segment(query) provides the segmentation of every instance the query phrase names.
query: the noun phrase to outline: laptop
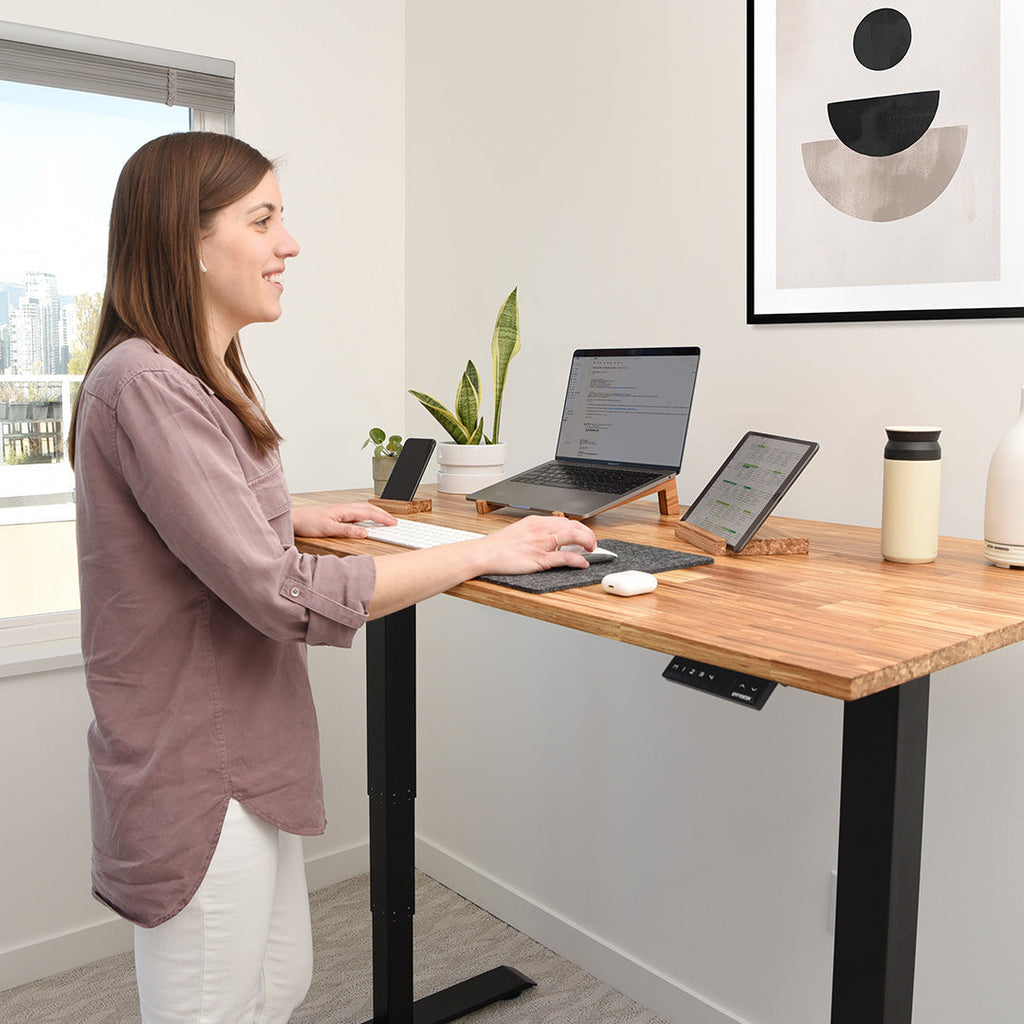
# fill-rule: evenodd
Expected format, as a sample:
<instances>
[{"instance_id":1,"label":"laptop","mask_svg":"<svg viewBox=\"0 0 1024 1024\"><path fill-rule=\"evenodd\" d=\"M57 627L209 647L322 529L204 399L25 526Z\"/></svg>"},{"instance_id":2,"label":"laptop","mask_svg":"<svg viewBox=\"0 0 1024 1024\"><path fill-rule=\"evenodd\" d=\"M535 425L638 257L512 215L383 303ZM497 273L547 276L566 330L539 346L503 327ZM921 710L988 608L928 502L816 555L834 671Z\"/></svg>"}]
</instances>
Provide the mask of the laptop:
<instances>
[{"instance_id":1,"label":"laptop","mask_svg":"<svg viewBox=\"0 0 1024 1024\"><path fill-rule=\"evenodd\" d=\"M554 459L466 495L467 499L535 511L561 513L581 520L642 494L671 479L680 469L692 404L700 352L698 347L579 349L573 354Z\"/></svg>"}]
</instances>

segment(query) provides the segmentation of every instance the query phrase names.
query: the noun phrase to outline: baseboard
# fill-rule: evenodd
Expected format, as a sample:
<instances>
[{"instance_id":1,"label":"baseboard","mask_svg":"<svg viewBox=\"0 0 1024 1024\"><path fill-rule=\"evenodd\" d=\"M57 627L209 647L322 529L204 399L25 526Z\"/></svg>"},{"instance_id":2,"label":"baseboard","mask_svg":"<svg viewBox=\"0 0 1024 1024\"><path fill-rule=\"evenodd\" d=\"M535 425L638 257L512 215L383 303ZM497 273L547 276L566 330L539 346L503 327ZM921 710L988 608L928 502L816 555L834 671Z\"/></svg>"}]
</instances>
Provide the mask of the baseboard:
<instances>
[{"instance_id":1,"label":"baseboard","mask_svg":"<svg viewBox=\"0 0 1024 1024\"><path fill-rule=\"evenodd\" d=\"M416 864L427 874L669 1021L690 1024L748 1024L667 976L510 887L430 841L416 839ZM0 953L0 991L130 950L133 934L129 923L116 919ZM308 888L313 892L369 871L369 844L364 843L307 860Z\"/></svg>"},{"instance_id":2,"label":"baseboard","mask_svg":"<svg viewBox=\"0 0 1024 1024\"><path fill-rule=\"evenodd\" d=\"M118 918L51 937L29 945L0 952L0 990L8 989L131 950L133 941L132 925ZM306 862L307 884L311 892L355 877L369 871L369 844L362 843L352 847L311 858Z\"/></svg>"},{"instance_id":3,"label":"baseboard","mask_svg":"<svg viewBox=\"0 0 1024 1024\"><path fill-rule=\"evenodd\" d=\"M307 888L311 892L348 880L369 871L370 858L368 841L348 848L336 851L306 860Z\"/></svg>"},{"instance_id":4,"label":"baseboard","mask_svg":"<svg viewBox=\"0 0 1024 1024\"><path fill-rule=\"evenodd\" d=\"M416 838L416 863L420 870L642 1005L658 1014L671 1024L749 1024L660 972L532 899L428 840Z\"/></svg>"},{"instance_id":5,"label":"baseboard","mask_svg":"<svg viewBox=\"0 0 1024 1024\"><path fill-rule=\"evenodd\" d=\"M8 989L130 950L132 946L132 926L124 920L116 918L0 953L0 990Z\"/></svg>"}]
</instances>

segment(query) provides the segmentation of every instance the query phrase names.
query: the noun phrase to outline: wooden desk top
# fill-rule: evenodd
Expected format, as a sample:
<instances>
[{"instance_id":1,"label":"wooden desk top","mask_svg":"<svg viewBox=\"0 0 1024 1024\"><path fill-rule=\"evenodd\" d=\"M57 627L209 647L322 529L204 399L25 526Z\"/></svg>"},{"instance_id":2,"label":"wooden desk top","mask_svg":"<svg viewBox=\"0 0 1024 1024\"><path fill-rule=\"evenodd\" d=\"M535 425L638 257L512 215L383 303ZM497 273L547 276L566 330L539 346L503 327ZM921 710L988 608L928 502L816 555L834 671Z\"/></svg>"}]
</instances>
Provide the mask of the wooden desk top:
<instances>
[{"instance_id":1,"label":"wooden desk top","mask_svg":"<svg viewBox=\"0 0 1024 1024\"><path fill-rule=\"evenodd\" d=\"M713 565L659 574L659 589L648 595L621 599L594 586L544 595L531 595L474 579L449 591L457 597L669 654L681 655L844 700L866 696L1024 639L1024 571L1001 569L984 562L981 541L942 537L936 562L924 565L903 565L882 561L878 529L778 518L769 521L784 531L811 538L809 555L719 556ZM660 517L656 503L641 502L600 514L588 523L598 536L694 552L674 535L674 520ZM481 517L462 496L438 495L434 488L422 488L419 496L433 497L433 512L420 514L429 521L483 533L498 529L520 514L507 510ZM297 546L307 553L394 555L394 546L372 541L300 539ZM366 500L369 490L295 494L295 505Z\"/></svg>"}]
</instances>

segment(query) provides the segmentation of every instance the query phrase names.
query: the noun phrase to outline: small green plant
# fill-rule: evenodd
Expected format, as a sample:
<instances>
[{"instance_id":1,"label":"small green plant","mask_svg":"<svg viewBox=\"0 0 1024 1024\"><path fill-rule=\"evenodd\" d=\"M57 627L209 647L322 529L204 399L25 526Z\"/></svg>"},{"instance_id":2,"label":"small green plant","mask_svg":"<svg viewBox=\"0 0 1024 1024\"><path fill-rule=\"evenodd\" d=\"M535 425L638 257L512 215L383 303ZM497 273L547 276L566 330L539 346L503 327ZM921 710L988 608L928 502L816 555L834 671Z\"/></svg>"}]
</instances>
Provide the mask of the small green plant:
<instances>
[{"instance_id":1,"label":"small green plant","mask_svg":"<svg viewBox=\"0 0 1024 1024\"><path fill-rule=\"evenodd\" d=\"M402 436L395 434L389 436L379 427L370 428L368 437L360 447L364 448L371 444L375 445L373 452L374 458L387 457L397 457L402 451Z\"/></svg>"},{"instance_id":2,"label":"small green plant","mask_svg":"<svg viewBox=\"0 0 1024 1024\"><path fill-rule=\"evenodd\" d=\"M441 425L456 444L498 444L502 401L510 361L521 349L517 292L517 287L509 295L499 311L493 333L491 346L494 407L493 431L489 437L485 435L483 418L480 414L481 389L479 372L473 362L469 360L458 385L453 411L432 396L416 390L409 391Z\"/></svg>"}]
</instances>

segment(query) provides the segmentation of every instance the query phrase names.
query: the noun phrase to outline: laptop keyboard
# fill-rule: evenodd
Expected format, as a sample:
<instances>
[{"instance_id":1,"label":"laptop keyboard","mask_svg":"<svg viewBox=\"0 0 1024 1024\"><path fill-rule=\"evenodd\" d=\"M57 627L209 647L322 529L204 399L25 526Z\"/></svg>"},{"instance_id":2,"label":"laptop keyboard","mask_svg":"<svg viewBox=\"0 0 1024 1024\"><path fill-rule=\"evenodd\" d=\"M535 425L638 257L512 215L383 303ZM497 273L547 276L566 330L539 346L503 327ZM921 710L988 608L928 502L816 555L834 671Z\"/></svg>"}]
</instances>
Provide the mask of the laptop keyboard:
<instances>
[{"instance_id":1,"label":"laptop keyboard","mask_svg":"<svg viewBox=\"0 0 1024 1024\"><path fill-rule=\"evenodd\" d=\"M595 492L621 494L659 479L663 474L652 472L588 466L581 466L552 462L527 471L512 478L516 482L551 486Z\"/></svg>"}]
</instances>

